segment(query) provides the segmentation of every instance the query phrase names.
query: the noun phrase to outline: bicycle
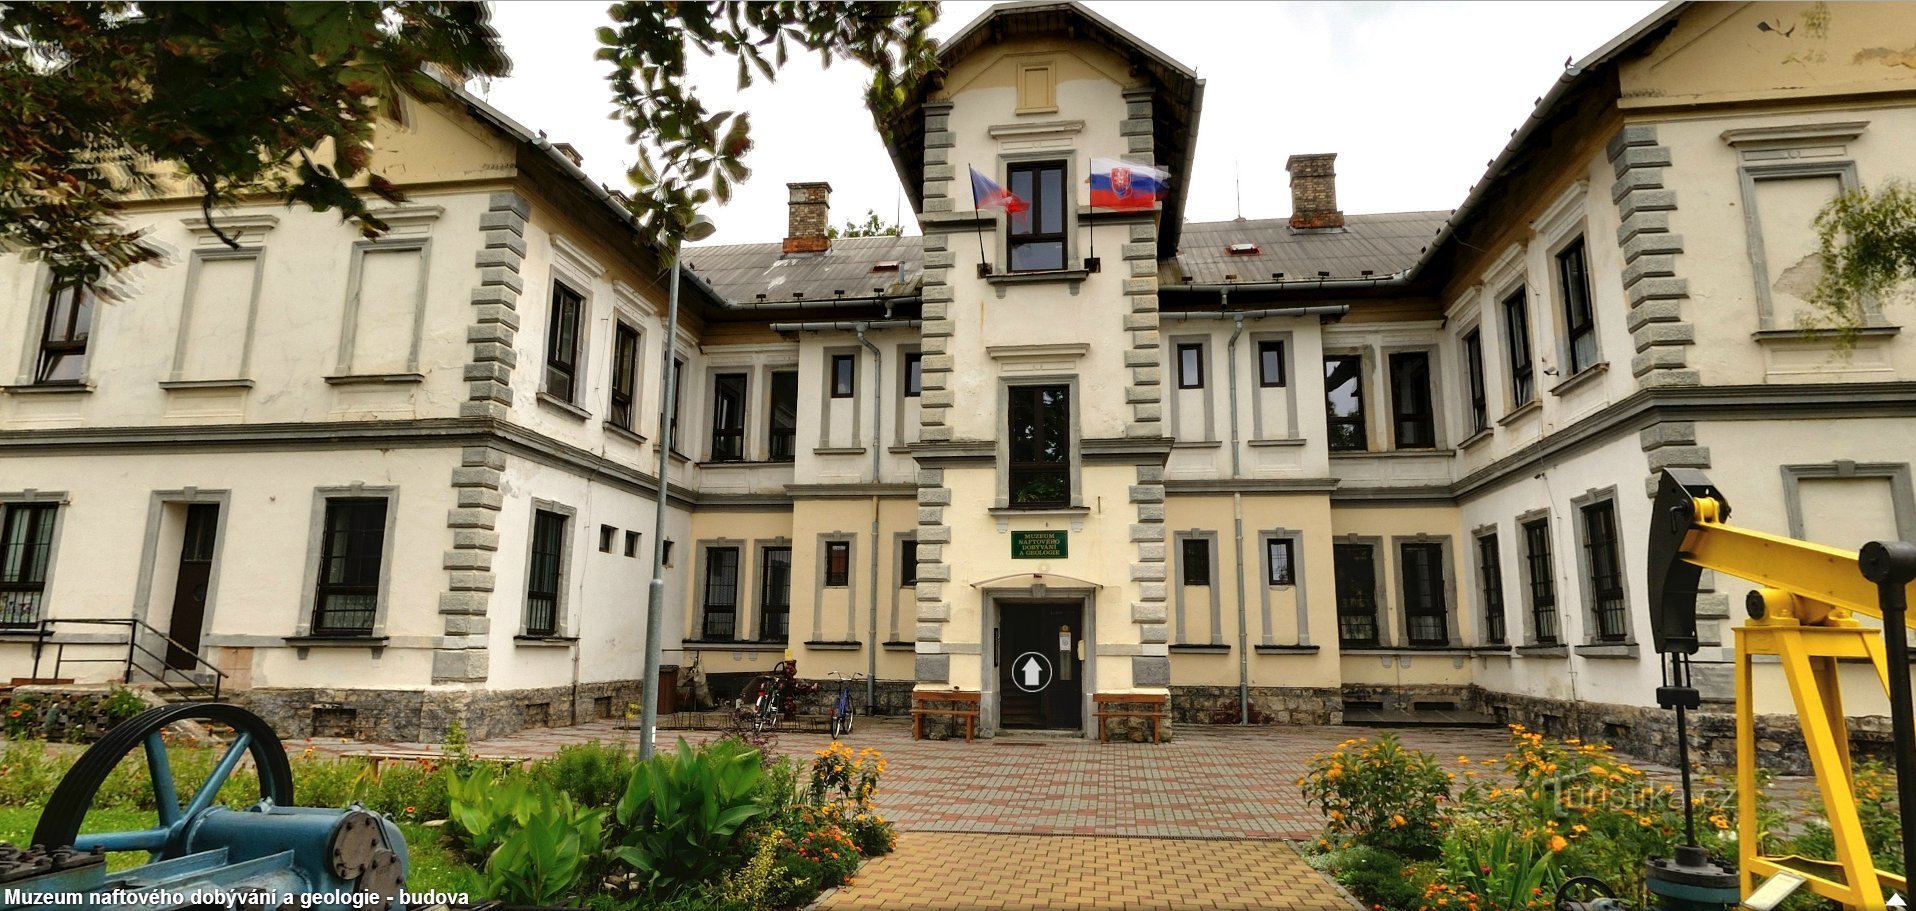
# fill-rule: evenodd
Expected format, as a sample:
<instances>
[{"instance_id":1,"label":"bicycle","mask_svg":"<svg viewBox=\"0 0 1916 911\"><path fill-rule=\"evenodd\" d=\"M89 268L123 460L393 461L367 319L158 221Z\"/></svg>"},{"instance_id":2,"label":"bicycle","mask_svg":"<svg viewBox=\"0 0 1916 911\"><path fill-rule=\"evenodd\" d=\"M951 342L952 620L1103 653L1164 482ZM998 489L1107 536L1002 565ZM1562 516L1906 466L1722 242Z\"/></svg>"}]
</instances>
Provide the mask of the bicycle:
<instances>
[{"instance_id":1,"label":"bicycle","mask_svg":"<svg viewBox=\"0 0 1916 911\"><path fill-rule=\"evenodd\" d=\"M751 679L744 692L749 701L740 709L740 713L748 716L753 735L762 735L768 730L775 730L782 712L781 687L779 678L769 675L763 675Z\"/></svg>"},{"instance_id":2,"label":"bicycle","mask_svg":"<svg viewBox=\"0 0 1916 911\"><path fill-rule=\"evenodd\" d=\"M852 683L863 679L863 674L855 674L850 678L835 670L828 673L839 681L840 687L830 710L829 721L831 736L836 740L852 733L856 712L852 700Z\"/></svg>"}]
</instances>

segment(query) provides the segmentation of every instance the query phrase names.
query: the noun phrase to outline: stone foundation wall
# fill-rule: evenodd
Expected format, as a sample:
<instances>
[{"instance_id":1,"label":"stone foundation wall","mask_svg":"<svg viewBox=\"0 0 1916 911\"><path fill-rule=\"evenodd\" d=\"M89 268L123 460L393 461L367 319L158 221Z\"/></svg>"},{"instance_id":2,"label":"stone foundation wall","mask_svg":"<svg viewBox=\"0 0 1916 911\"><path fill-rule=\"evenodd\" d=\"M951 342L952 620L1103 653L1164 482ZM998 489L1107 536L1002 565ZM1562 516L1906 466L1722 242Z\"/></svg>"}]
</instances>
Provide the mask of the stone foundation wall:
<instances>
[{"instance_id":1,"label":"stone foundation wall","mask_svg":"<svg viewBox=\"0 0 1916 911\"><path fill-rule=\"evenodd\" d=\"M1251 724L1337 724L1342 722L1342 694L1334 688L1283 687L1251 687L1249 691ZM1172 686L1170 706L1173 723L1195 724L1239 724L1243 713L1239 704L1239 689L1234 686Z\"/></svg>"},{"instance_id":2,"label":"stone foundation wall","mask_svg":"<svg viewBox=\"0 0 1916 911\"><path fill-rule=\"evenodd\" d=\"M459 721L469 739L476 740L504 736L530 728L556 727L603 718L623 718L630 707L640 705L641 685L638 680L580 683L575 694L571 685L511 690L439 690L289 689L257 688L236 694L233 700L266 719L284 739L349 738L356 740L442 742L453 720Z\"/></svg>"}]
</instances>

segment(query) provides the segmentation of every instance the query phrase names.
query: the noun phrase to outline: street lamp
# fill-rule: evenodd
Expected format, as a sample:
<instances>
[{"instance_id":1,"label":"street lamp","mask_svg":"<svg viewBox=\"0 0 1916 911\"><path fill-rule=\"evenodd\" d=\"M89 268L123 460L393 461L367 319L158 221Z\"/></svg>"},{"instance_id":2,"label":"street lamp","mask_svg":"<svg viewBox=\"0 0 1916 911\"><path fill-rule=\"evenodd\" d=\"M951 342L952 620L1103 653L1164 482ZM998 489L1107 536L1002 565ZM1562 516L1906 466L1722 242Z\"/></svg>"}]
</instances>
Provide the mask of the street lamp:
<instances>
[{"instance_id":1,"label":"street lamp","mask_svg":"<svg viewBox=\"0 0 1916 911\"><path fill-rule=\"evenodd\" d=\"M695 215L671 244L672 261L668 289L668 305L660 363L661 393L657 433L658 468L656 478L655 532L646 620L639 759L644 762L653 756L656 733L662 641L662 619L664 599L663 568L667 503L669 453L673 444L672 429L676 406L673 368L681 270L681 240L699 241L710 237L716 229L714 223L702 215Z\"/></svg>"}]
</instances>

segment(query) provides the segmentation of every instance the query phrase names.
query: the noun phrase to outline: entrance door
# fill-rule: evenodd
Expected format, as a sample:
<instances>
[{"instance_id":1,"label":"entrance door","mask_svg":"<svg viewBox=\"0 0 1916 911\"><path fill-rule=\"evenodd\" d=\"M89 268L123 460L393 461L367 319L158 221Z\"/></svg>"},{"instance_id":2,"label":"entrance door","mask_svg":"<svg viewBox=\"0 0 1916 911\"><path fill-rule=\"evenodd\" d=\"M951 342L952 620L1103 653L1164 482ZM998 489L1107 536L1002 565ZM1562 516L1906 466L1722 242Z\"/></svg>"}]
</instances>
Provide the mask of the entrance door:
<instances>
[{"instance_id":1,"label":"entrance door","mask_svg":"<svg viewBox=\"0 0 1916 911\"><path fill-rule=\"evenodd\" d=\"M1000 708L999 724L1007 728L1051 728L1078 729L1082 726L1082 612L1080 603L1058 604L1002 604L999 611L998 666Z\"/></svg>"},{"instance_id":2,"label":"entrance door","mask_svg":"<svg viewBox=\"0 0 1916 911\"><path fill-rule=\"evenodd\" d=\"M167 635L176 645L168 645L167 664L173 668L191 671L196 665L195 657L199 650L213 560L219 506L212 503L188 504L172 610Z\"/></svg>"}]
</instances>

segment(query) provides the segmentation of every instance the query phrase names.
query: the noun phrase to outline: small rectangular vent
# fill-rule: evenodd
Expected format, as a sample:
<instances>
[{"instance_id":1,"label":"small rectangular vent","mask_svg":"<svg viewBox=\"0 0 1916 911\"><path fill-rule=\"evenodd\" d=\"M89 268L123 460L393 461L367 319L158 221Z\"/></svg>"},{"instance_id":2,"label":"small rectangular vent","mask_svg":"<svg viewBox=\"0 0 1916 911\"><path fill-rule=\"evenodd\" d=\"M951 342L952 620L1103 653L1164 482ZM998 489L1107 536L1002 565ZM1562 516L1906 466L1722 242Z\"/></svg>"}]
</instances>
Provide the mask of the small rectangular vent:
<instances>
[{"instance_id":1,"label":"small rectangular vent","mask_svg":"<svg viewBox=\"0 0 1916 911\"><path fill-rule=\"evenodd\" d=\"M1261 252L1259 245L1255 243L1233 243L1228 245L1224 248L1227 255L1239 256L1244 255L1255 255Z\"/></svg>"}]
</instances>

